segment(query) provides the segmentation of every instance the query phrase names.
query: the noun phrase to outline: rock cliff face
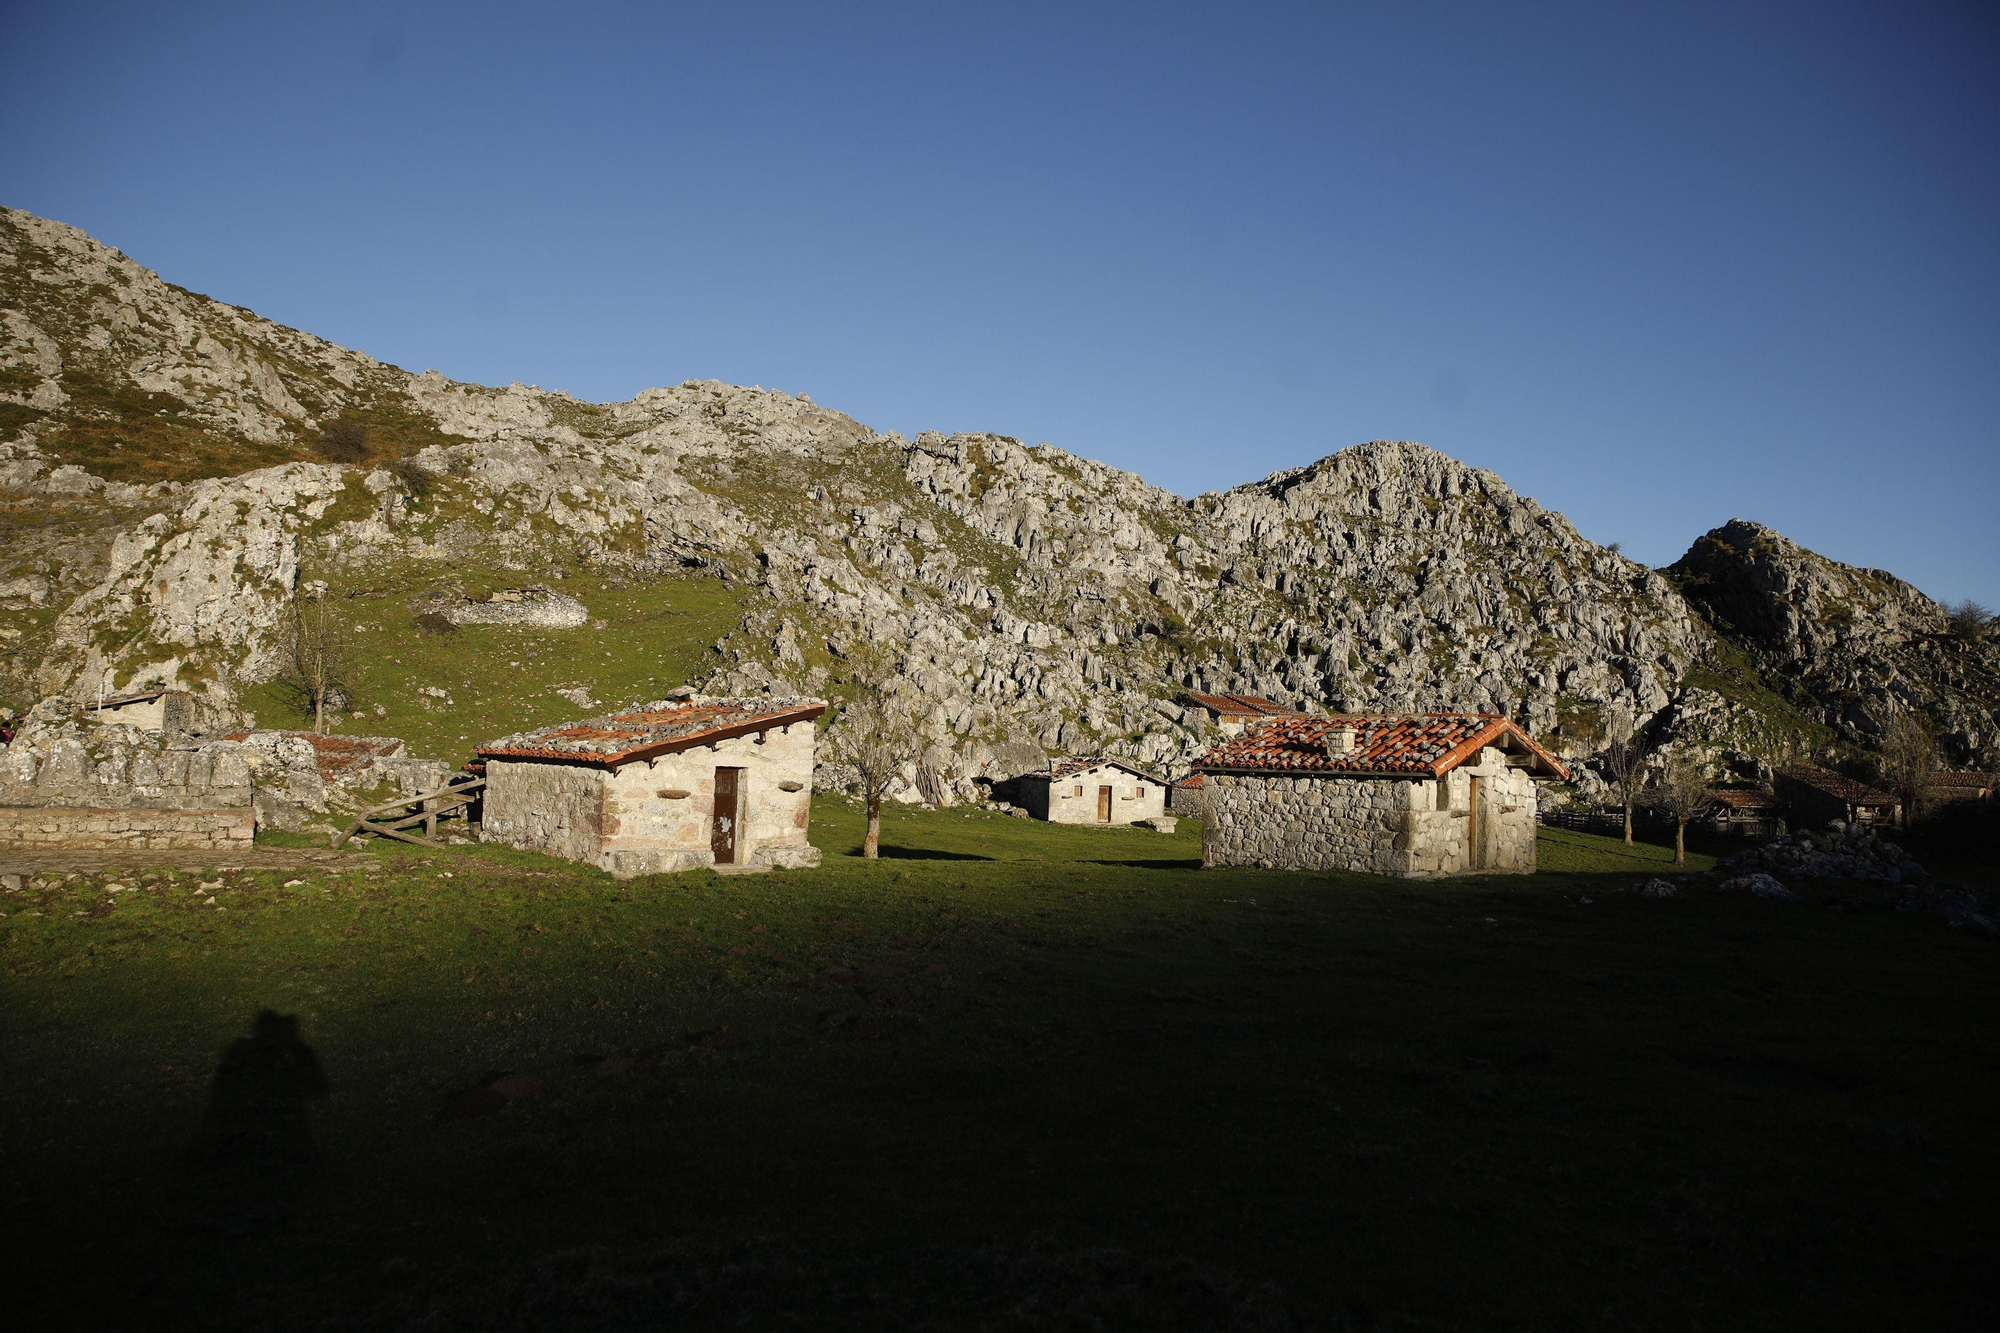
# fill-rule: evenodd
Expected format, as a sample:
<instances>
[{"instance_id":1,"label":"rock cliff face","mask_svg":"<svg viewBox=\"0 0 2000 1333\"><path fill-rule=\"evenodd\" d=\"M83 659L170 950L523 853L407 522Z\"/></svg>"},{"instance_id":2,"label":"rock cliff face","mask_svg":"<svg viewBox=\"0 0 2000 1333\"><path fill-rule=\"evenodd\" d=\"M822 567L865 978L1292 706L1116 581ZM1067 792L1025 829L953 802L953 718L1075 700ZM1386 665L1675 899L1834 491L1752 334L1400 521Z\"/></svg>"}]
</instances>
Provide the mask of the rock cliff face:
<instances>
[{"instance_id":1,"label":"rock cliff face","mask_svg":"<svg viewBox=\"0 0 2000 1333\"><path fill-rule=\"evenodd\" d=\"M694 380L604 405L518 384L496 389L410 373L175 287L69 227L0 211L0 487L8 540L0 561L0 689L16 709L48 694L162 681L195 687L219 713L274 669L282 619L301 582L337 569L487 564L525 585L576 561L633 582L696 570L751 590L742 624L715 646L705 691L833 693L871 644L893 649L928 709L925 781L967 794L973 774L1030 766L1046 753L1102 750L1172 769L1203 744L1201 717L1174 702L1184 688L1253 692L1313 707L1506 711L1571 751L1613 712L1644 719L1663 713L1714 644L1701 618L1670 580L1594 543L1495 476L1410 442L1373 442L1220 494L1182 499L1117 469L997 435L882 434L798 395ZM336 420L365 426L379 467L327 463L318 448ZM1820 643L1778 618L1770 633ZM1826 632L1817 602L1797 614Z\"/></svg>"},{"instance_id":2,"label":"rock cliff face","mask_svg":"<svg viewBox=\"0 0 2000 1333\"><path fill-rule=\"evenodd\" d=\"M1955 631L1942 606L1885 571L1851 567L1825 558L1754 522L1735 519L1702 536L1668 572L1720 633L1746 650L1766 680L1778 683L1800 711L1864 746L1878 738L1893 715L1911 710L1929 719L1954 762L1990 761L2000 754L2000 646L1991 635Z\"/></svg>"}]
</instances>

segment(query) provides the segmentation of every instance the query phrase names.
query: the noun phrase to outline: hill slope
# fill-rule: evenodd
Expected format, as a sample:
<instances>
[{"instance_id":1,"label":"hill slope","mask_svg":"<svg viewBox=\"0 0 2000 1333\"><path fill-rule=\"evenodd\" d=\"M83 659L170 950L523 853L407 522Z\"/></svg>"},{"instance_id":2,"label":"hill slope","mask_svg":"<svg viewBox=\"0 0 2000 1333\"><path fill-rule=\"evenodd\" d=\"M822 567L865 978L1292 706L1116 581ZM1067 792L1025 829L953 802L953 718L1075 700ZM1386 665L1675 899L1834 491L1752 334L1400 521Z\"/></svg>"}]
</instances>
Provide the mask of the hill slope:
<instances>
[{"instance_id":1,"label":"hill slope","mask_svg":"<svg viewBox=\"0 0 2000 1333\"><path fill-rule=\"evenodd\" d=\"M12 211L0 215L0 486L14 497L0 595L14 612L0 682L15 707L43 694L170 679L195 686L219 716L250 702L270 716L282 617L299 584L326 582L375 662L345 726L393 731L405 719L437 746L579 712L574 691L608 704L698 675L709 688L840 690L858 648L892 646L928 703L932 768L947 782L1058 751L1107 750L1170 767L1198 747L1200 724L1172 701L1186 687L1249 691L1340 708L1504 710L1541 731L1588 737L1608 714L1657 715L1715 646L1700 616L1666 578L1594 543L1495 476L1411 442L1377 442L1192 501L1058 449L985 434L901 438L787 393L693 381L604 405L517 384L497 389L408 372L177 288L72 228ZM422 640L410 617L508 589L583 591L590 624L569 630L523 625ZM325 448L360 442L359 465L323 462Z\"/></svg>"}]
</instances>

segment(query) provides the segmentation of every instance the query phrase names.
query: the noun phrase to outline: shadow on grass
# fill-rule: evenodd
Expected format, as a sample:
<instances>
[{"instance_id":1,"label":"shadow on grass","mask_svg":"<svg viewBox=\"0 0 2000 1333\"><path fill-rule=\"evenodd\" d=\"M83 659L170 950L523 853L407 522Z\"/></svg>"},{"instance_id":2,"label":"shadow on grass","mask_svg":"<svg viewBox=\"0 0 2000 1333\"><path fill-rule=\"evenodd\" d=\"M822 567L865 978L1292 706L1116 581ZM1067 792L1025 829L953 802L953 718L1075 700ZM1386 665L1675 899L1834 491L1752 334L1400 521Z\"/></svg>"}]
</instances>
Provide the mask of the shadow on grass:
<instances>
[{"instance_id":1,"label":"shadow on grass","mask_svg":"<svg viewBox=\"0 0 2000 1333\"><path fill-rule=\"evenodd\" d=\"M878 847L878 856L882 859L966 861L992 861L998 859L987 855L931 849L913 848L883 844ZM862 848L858 845L850 849L845 855L857 858L862 857Z\"/></svg>"},{"instance_id":2,"label":"shadow on grass","mask_svg":"<svg viewBox=\"0 0 2000 1333\"><path fill-rule=\"evenodd\" d=\"M1164 870L1197 870L1202 868L1203 864L1201 857L1170 859L1093 859L1085 863L1090 864Z\"/></svg>"}]
</instances>

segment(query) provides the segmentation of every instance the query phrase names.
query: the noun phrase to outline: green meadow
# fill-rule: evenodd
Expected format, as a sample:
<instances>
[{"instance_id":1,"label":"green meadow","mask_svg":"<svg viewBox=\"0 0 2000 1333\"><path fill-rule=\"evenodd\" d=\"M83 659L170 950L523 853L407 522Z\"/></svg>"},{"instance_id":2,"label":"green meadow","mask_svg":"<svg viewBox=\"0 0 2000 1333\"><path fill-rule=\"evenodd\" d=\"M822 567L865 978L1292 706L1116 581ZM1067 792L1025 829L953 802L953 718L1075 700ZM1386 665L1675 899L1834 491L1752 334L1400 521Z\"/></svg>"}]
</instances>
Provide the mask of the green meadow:
<instances>
[{"instance_id":1,"label":"green meadow","mask_svg":"<svg viewBox=\"0 0 2000 1333\"><path fill-rule=\"evenodd\" d=\"M1199 868L1199 835L1043 826L982 812L890 810L881 861L859 859L859 811L829 797L816 807L821 870L719 878L707 872L620 882L566 863L483 848L369 850L337 870L46 876L0 900L0 1191L18 1328L1735 1329L1983 1327L1992 1310L2000 1021L1995 942L1862 901L1838 909L1692 894L1648 901L1621 890L1670 866L1667 849L1547 830L1541 875L1431 883Z\"/></svg>"}]
</instances>

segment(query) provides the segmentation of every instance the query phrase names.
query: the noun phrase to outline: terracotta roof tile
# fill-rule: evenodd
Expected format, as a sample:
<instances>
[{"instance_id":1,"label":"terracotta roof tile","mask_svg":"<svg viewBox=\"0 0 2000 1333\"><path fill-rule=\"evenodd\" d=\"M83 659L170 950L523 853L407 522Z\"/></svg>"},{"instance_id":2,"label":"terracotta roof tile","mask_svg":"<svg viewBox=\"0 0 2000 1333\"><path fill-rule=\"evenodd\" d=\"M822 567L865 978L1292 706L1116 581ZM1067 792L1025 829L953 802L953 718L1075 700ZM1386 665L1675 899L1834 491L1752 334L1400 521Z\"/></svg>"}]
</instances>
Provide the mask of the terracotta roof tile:
<instances>
[{"instance_id":1,"label":"terracotta roof tile","mask_svg":"<svg viewBox=\"0 0 2000 1333\"><path fill-rule=\"evenodd\" d=\"M1185 697L1202 707L1223 716L1251 717L1288 715L1299 711L1264 697L1250 695L1189 693Z\"/></svg>"},{"instance_id":2,"label":"terracotta roof tile","mask_svg":"<svg viewBox=\"0 0 2000 1333\"><path fill-rule=\"evenodd\" d=\"M1840 774L1827 770L1808 766L1778 769L1780 775L1853 805L1874 806L1893 806L1899 804L1897 798Z\"/></svg>"},{"instance_id":3,"label":"terracotta roof tile","mask_svg":"<svg viewBox=\"0 0 2000 1333\"><path fill-rule=\"evenodd\" d=\"M241 743L261 734L265 736L291 736L307 741L314 748L317 767L322 777L329 779L354 769L365 767L377 760L395 757L402 753L405 743L401 738L325 735L308 732L258 729L233 731L224 734L221 739Z\"/></svg>"},{"instance_id":4,"label":"terracotta roof tile","mask_svg":"<svg viewBox=\"0 0 2000 1333\"><path fill-rule=\"evenodd\" d=\"M685 701L660 701L631 707L621 712L511 735L481 744L475 751L482 758L549 760L607 766L641 758L649 758L761 730L814 720L827 710L824 699L797 697L742 698L697 696Z\"/></svg>"},{"instance_id":5,"label":"terracotta roof tile","mask_svg":"<svg viewBox=\"0 0 2000 1333\"><path fill-rule=\"evenodd\" d=\"M1991 789L2000 786L2000 776L1992 773L1969 771L1941 771L1932 774L1927 781L1928 787L1979 791Z\"/></svg>"},{"instance_id":6,"label":"terracotta roof tile","mask_svg":"<svg viewBox=\"0 0 2000 1333\"><path fill-rule=\"evenodd\" d=\"M1707 793L1717 804L1737 810L1771 810L1781 808L1781 803L1773 796L1760 790L1735 788L1710 788Z\"/></svg>"},{"instance_id":7,"label":"terracotta roof tile","mask_svg":"<svg viewBox=\"0 0 2000 1333\"><path fill-rule=\"evenodd\" d=\"M1402 715L1351 714L1327 716L1296 714L1251 721L1242 733L1217 745L1195 761L1194 767L1209 772L1287 772L1328 774L1440 775L1477 754L1481 747L1509 738L1532 754L1553 776L1568 777L1567 769L1508 718L1494 715L1442 713ZM1352 753L1329 754L1328 742L1337 727L1350 726L1358 732Z\"/></svg>"}]
</instances>

